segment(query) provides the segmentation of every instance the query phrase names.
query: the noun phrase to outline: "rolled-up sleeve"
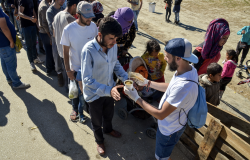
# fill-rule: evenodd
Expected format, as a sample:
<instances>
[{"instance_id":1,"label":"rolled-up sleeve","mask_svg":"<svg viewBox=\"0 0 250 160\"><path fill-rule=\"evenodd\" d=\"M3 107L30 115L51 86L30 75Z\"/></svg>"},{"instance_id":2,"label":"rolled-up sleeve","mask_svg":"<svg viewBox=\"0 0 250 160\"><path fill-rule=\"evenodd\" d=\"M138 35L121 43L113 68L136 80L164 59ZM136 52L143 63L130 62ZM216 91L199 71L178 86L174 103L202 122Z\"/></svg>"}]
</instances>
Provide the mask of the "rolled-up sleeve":
<instances>
[{"instance_id":1,"label":"rolled-up sleeve","mask_svg":"<svg viewBox=\"0 0 250 160\"><path fill-rule=\"evenodd\" d=\"M128 79L128 75L126 71L125 73L125 71L118 60L117 60L115 65L114 68L114 72L119 79L123 82Z\"/></svg>"},{"instance_id":2,"label":"rolled-up sleeve","mask_svg":"<svg viewBox=\"0 0 250 160\"><path fill-rule=\"evenodd\" d=\"M98 82L94 79L92 78L93 64L93 59L91 55L89 50L83 50L81 56L82 61L81 64L82 76L82 80L84 91L84 97L87 102L96 95L101 96L99 97L107 96L111 96L110 94L112 87L113 86L108 86L104 84L102 84Z\"/></svg>"}]
</instances>

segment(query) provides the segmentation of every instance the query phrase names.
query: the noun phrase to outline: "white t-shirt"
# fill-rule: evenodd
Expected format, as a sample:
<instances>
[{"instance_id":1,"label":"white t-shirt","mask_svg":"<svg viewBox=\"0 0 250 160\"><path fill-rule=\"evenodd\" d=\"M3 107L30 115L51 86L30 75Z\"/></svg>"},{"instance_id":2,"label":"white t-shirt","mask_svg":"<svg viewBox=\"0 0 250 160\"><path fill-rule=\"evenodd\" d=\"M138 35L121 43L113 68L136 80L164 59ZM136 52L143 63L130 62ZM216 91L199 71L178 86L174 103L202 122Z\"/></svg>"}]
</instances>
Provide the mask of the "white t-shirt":
<instances>
[{"instance_id":1,"label":"white t-shirt","mask_svg":"<svg viewBox=\"0 0 250 160\"><path fill-rule=\"evenodd\" d=\"M65 27L66 26L70 23L76 20L70 13L64 11L60 11L54 18L54 19L53 23L52 23L55 36L55 39L58 51L60 57L63 58L63 47L60 43L62 34Z\"/></svg>"},{"instance_id":2,"label":"white t-shirt","mask_svg":"<svg viewBox=\"0 0 250 160\"><path fill-rule=\"evenodd\" d=\"M89 26L81 26L75 21L66 26L63 31L60 44L70 47L69 52L70 69L72 70L79 71L77 70L81 69L81 52L85 44L90 41L98 34L98 30L96 24L92 22L91 23Z\"/></svg>"},{"instance_id":3,"label":"white t-shirt","mask_svg":"<svg viewBox=\"0 0 250 160\"><path fill-rule=\"evenodd\" d=\"M198 83L198 76L197 71L192 65L192 70L178 76L176 76L176 71L172 78L167 89L162 98L159 105L159 109L161 109L164 102L166 101L173 106L178 108L174 111L164 119L162 120L158 120L158 126L160 131L163 135L168 136L178 131L183 128L183 126L179 124L179 113L181 108L185 109L186 115L183 110L181 111L180 118L180 123L184 125L186 124L187 120L187 115L189 111L194 105L197 99L198 93L198 86L196 83L188 81L183 81L186 80L192 80Z\"/></svg>"}]
</instances>

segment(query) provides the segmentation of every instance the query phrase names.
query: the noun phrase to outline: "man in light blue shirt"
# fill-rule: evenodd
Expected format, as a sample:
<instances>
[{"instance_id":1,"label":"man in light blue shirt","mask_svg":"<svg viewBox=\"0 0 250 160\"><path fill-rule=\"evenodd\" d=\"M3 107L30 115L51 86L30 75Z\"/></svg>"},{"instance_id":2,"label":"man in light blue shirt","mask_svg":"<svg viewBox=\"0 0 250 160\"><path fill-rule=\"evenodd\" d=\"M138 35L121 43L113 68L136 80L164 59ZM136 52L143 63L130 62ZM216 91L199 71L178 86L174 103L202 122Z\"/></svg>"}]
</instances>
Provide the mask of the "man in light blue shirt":
<instances>
[{"instance_id":1,"label":"man in light blue shirt","mask_svg":"<svg viewBox=\"0 0 250 160\"><path fill-rule=\"evenodd\" d=\"M89 112L91 117L91 121L97 145L97 150L100 155L104 155L105 151L104 144L103 132L117 138L121 137L121 133L112 129L112 120L114 112L114 100L119 101L121 98L117 88L122 88L124 85L115 86L116 84L113 78L113 73L115 73L118 78L123 81L127 80L128 76L121 65L117 59L117 50L116 39L120 36L122 36L122 29L120 25L114 18L110 17L106 17L100 21L98 35L93 40L88 42L83 48L81 55L81 66L82 74L83 92L84 98L89 105ZM103 125L103 131L101 130Z\"/></svg>"}]
</instances>

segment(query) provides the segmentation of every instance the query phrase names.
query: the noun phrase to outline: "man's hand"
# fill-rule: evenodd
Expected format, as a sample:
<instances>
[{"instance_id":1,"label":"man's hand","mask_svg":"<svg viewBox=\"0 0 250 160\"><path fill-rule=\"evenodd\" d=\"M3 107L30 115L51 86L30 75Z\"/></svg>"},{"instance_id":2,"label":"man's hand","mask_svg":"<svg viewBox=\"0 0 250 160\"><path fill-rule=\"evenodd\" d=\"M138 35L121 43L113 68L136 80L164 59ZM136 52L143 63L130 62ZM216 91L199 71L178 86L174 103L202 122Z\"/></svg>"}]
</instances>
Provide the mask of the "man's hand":
<instances>
[{"instance_id":1,"label":"man's hand","mask_svg":"<svg viewBox=\"0 0 250 160\"><path fill-rule=\"evenodd\" d=\"M14 42L10 42L10 48L14 48L15 47L15 43Z\"/></svg>"},{"instance_id":2,"label":"man's hand","mask_svg":"<svg viewBox=\"0 0 250 160\"><path fill-rule=\"evenodd\" d=\"M15 5L13 4L11 4L11 8L15 8Z\"/></svg>"},{"instance_id":3,"label":"man's hand","mask_svg":"<svg viewBox=\"0 0 250 160\"><path fill-rule=\"evenodd\" d=\"M34 23L38 22L37 21L37 20L33 15L32 18L30 20Z\"/></svg>"},{"instance_id":4,"label":"man's hand","mask_svg":"<svg viewBox=\"0 0 250 160\"><path fill-rule=\"evenodd\" d=\"M117 89L118 88L122 88L125 86L123 85L119 85L114 87L111 89L111 97L115 100L117 101L121 99L120 94Z\"/></svg>"},{"instance_id":5,"label":"man's hand","mask_svg":"<svg viewBox=\"0 0 250 160\"><path fill-rule=\"evenodd\" d=\"M136 102L139 98L141 98L138 94L136 89L133 87L132 90L127 89L125 85L124 90L125 94L129 96L132 100Z\"/></svg>"},{"instance_id":6,"label":"man's hand","mask_svg":"<svg viewBox=\"0 0 250 160\"><path fill-rule=\"evenodd\" d=\"M20 20L20 16L17 16L16 19L19 20Z\"/></svg>"},{"instance_id":7,"label":"man's hand","mask_svg":"<svg viewBox=\"0 0 250 160\"><path fill-rule=\"evenodd\" d=\"M70 80L75 80L75 76L74 75L75 71L67 71L68 78L70 78Z\"/></svg>"},{"instance_id":8,"label":"man's hand","mask_svg":"<svg viewBox=\"0 0 250 160\"><path fill-rule=\"evenodd\" d=\"M245 30L241 30L243 31L240 33L245 34Z\"/></svg>"},{"instance_id":9,"label":"man's hand","mask_svg":"<svg viewBox=\"0 0 250 160\"><path fill-rule=\"evenodd\" d=\"M143 81L141 81L137 79L131 78L131 80L132 80L138 84L140 86L146 86L148 84L149 80L148 81L145 77Z\"/></svg>"}]
</instances>

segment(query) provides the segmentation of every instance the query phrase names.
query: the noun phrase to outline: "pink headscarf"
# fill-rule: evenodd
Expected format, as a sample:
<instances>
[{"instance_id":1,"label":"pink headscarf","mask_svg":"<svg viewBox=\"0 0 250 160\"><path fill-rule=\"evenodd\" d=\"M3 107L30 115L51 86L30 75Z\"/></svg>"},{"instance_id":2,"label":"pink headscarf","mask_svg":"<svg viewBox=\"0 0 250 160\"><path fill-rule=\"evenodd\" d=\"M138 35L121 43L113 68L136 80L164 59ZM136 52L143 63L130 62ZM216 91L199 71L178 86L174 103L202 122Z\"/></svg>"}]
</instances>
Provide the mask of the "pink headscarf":
<instances>
[{"instance_id":1,"label":"pink headscarf","mask_svg":"<svg viewBox=\"0 0 250 160\"><path fill-rule=\"evenodd\" d=\"M203 59L211 59L213 58L222 50L223 46L219 46L219 42L222 37L222 36L230 34L229 24L228 23L225 19L219 18L220 19L216 19L212 21L211 21L206 32L204 45L203 46L201 54Z\"/></svg>"}]
</instances>

